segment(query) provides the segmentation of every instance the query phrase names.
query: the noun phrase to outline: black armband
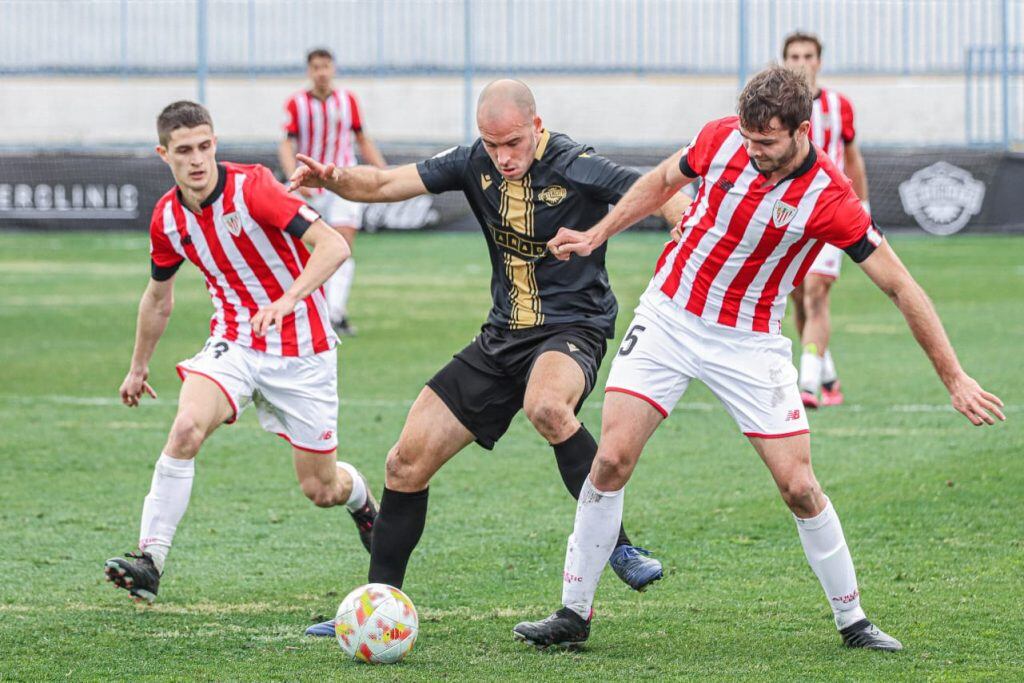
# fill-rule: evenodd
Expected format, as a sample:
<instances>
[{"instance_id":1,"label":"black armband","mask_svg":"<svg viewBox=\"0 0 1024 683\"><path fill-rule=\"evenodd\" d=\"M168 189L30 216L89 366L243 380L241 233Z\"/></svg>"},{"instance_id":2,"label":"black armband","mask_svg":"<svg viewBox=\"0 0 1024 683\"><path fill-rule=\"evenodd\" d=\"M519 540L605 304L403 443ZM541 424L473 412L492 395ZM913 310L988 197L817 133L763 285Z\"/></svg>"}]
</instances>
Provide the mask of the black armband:
<instances>
[{"instance_id":1,"label":"black armband","mask_svg":"<svg viewBox=\"0 0 1024 683\"><path fill-rule=\"evenodd\" d=\"M852 260L857 263L861 263L870 256L881 243L883 237L883 233L872 221L864 235L856 242L844 248L845 253L849 255Z\"/></svg>"},{"instance_id":2,"label":"black armband","mask_svg":"<svg viewBox=\"0 0 1024 683\"><path fill-rule=\"evenodd\" d=\"M688 178L696 178L700 175L692 169L688 162L686 154L683 154L680 160L679 167L680 171Z\"/></svg>"},{"instance_id":3,"label":"black armband","mask_svg":"<svg viewBox=\"0 0 1024 683\"><path fill-rule=\"evenodd\" d=\"M171 266L159 266L156 262L151 259L151 276L153 280L160 281L164 281L168 280L175 275L183 262L184 259Z\"/></svg>"},{"instance_id":4,"label":"black armband","mask_svg":"<svg viewBox=\"0 0 1024 683\"><path fill-rule=\"evenodd\" d=\"M296 213L294 217L289 222L285 228L286 232L298 239L301 239L305 233L311 226L312 222L303 217L301 211Z\"/></svg>"}]
</instances>

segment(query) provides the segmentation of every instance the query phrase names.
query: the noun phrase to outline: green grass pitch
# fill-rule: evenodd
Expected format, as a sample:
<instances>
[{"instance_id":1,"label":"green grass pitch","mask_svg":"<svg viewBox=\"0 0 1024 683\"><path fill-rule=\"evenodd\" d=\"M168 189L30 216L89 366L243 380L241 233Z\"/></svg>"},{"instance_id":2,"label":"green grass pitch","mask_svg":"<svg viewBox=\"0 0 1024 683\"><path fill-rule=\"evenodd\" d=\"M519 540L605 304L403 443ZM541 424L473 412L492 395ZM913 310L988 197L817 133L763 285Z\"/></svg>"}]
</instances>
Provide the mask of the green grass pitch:
<instances>
[{"instance_id":1,"label":"green grass pitch","mask_svg":"<svg viewBox=\"0 0 1024 683\"><path fill-rule=\"evenodd\" d=\"M821 589L805 562L792 520L758 458L710 394L697 384L654 437L627 491L625 522L634 539L665 560L667 577L644 595L629 591L608 571L599 589L595 626L586 651L542 654L512 641L510 629L519 619L545 617L559 602L563 554L575 507L560 483L551 450L521 416L492 454L473 446L453 460L433 482L427 531L413 557L405 588L419 608L422 632L411 656L396 668L372 668L345 661L334 641L303 638L305 626L332 613L345 592L365 581L367 558L344 511L317 509L300 495L286 443L260 430L252 413L214 435L199 456L191 508L179 529L156 606L141 610L103 581L102 562L134 547L143 496L175 409L178 384L172 365L195 352L205 340L211 304L195 269L186 264L178 278L175 314L150 368L159 399L131 411L115 400L131 353L137 301L149 275L145 236L102 234L0 234L0 680L393 680L633 680L678 679L821 680L1017 679L1024 670L1024 410L1024 239L1007 237L893 238L892 242L935 301L966 369L1007 402L1008 423L977 429L948 407L948 397L895 309L849 261L833 297L834 350L849 404L811 415L815 469L842 518L857 567L867 614L908 648L896 655L842 649ZM383 458L399 432L408 406L427 379L475 334L487 311L489 266L479 234L365 234L357 244L358 269L352 308L361 333L340 349L341 455L367 472L376 491L383 485ZM658 254L658 235L627 235L613 241L608 262L621 306L620 335ZM583 421L598 432L600 390L582 409Z\"/></svg>"}]
</instances>

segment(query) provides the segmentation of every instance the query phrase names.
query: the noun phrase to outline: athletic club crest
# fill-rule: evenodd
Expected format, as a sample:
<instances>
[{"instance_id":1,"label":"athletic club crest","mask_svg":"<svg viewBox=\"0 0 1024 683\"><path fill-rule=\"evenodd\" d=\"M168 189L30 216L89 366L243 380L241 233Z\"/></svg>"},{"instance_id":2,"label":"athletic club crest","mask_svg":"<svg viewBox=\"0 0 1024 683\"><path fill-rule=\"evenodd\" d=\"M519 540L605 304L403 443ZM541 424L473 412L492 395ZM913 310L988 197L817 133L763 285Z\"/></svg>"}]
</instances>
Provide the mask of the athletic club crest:
<instances>
[{"instance_id":1,"label":"athletic club crest","mask_svg":"<svg viewBox=\"0 0 1024 683\"><path fill-rule=\"evenodd\" d=\"M796 207L779 200L775 202L772 212L772 216L773 222L776 227L784 227L789 224L794 217L797 211Z\"/></svg>"},{"instance_id":2,"label":"athletic club crest","mask_svg":"<svg viewBox=\"0 0 1024 683\"><path fill-rule=\"evenodd\" d=\"M241 234L243 225L242 217L236 212L231 213L223 216L223 222L231 235L237 237Z\"/></svg>"}]
</instances>

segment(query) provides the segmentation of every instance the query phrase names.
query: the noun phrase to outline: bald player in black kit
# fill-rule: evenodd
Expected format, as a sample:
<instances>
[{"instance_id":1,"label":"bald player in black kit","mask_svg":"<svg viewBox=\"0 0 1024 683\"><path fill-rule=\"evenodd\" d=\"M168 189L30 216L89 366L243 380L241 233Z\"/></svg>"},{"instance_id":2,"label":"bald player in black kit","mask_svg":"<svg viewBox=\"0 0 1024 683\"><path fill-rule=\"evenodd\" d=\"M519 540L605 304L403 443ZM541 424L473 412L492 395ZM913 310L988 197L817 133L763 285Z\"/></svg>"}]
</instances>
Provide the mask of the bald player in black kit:
<instances>
[{"instance_id":1,"label":"bald player in black kit","mask_svg":"<svg viewBox=\"0 0 1024 683\"><path fill-rule=\"evenodd\" d=\"M383 170L367 166L339 168L299 156L304 165L291 178L291 187L322 187L354 202L393 202L428 193L463 191L486 239L492 267L492 308L479 334L428 382L411 408L398 442L387 455L385 487L373 533L369 581L401 587L409 558L425 526L429 480L443 464L473 441L491 450L520 408L553 449L562 480L573 497L578 496L597 450L597 443L575 416L594 385L609 339L614 337L617 304L609 284L603 246L587 258L559 261L544 248L560 227L590 225L601 219L641 175L637 171L617 165L563 134L545 130L528 86L507 78L489 84L480 95L476 114L480 137L471 146L457 146L419 163ZM642 548L634 547L622 529L609 564L628 586L640 591L663 576L661 563ZM660 214L674 226L689 202L682 194L666 195ZM310 635L334 635L332 622L311 626Z\"/></svg>"}]
</instances>

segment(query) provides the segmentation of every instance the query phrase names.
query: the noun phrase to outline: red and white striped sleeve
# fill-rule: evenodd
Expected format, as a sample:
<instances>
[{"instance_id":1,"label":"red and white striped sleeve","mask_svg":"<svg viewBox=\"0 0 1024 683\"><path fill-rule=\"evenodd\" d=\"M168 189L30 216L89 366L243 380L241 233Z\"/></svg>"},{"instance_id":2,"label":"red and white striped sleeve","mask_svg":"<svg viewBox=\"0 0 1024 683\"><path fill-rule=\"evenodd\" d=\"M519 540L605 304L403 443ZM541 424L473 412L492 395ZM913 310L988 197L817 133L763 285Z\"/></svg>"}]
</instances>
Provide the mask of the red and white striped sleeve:
<instances>
[{"instance_id":1,"label":"red and white striped sleeve","mask_svg":"<svg viewBox=\"0 0 1024 683\"><path fill-rule=\"evenodd\" d=\"M736 117L728 117L707 123L693 140L684 148L684 153L680 161L680 171L689 178L703 177L707 172L716 152L721 145L723 140L731 133L731 128L721 125L730 121Z\"/></svg>"},{"instance_id":2,"label":"red and white striped sleeve","mask_svg":"<svg viewBox=\"0 0 1024 683\"><path fill-rule=\"evenodd\" d=\"M299 134L299 125L296 98L293 96L288 99L285 106L284 129L286 136L291 137L297 137Z\"/></svg>"},{"instance_id":3,"label":"red and white striped sleeve","mask_svg":"<svg viewBox=\"0 0 1024 683\"><path fill-rule=\"evenodd\" d=\"M350 112L350 127L353 132L361 132L362 128L360 109L355 95L350 91L346 91Z\"/></svg>"},{"instance_id":4,"label":"red and white striped sleeve","mask_svg":"<svg viewBox=\"0 0 1024 683\"><path fill-rule=\"evenodd\" d=\"M284 186L275 179L269 169L257 164L248 176L248 180L243 187L243 197L251 217L265 229L275 229L287 232L300 239L306 231L320 216L297 197L287 192Z\"/></svg>"},{"instance_id":5,"label":"red and white striped sleeve","mask_svg":"<svg viewBox=\"0 0 1024 683\"><path fill-rule=\"evenodd\" d=\"M849 99L840 94L839 97L839 104L841 123L841 136L844 143L849 143L853 141L856 134L854 120L854 112L852 104Z\"/></svg>"},{"instance_id":6,"label":"red and white striped sleeve","mask_svg":"<svg viewBox=\"0 0 1024 683\"><path fill-rule=\"evenodd\" d=\"M166 196L155 205L151 219L150 230L151 277L158 281L165 281L173 277L184 260L184 257L175 251L164 229L164 211L167 204L171 199Z\"/></svg>"}]
</instances>

